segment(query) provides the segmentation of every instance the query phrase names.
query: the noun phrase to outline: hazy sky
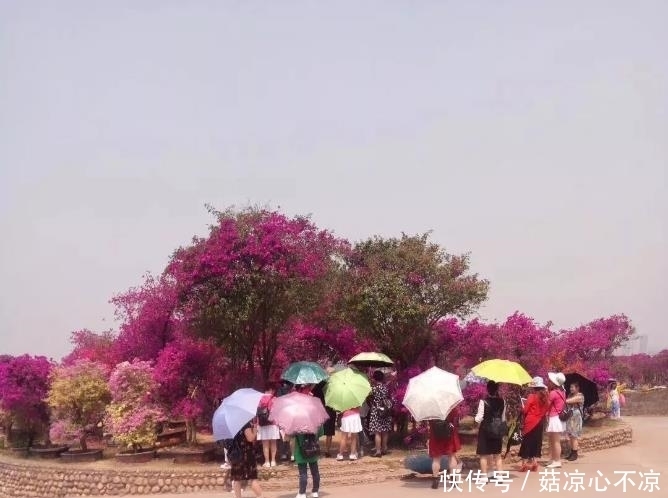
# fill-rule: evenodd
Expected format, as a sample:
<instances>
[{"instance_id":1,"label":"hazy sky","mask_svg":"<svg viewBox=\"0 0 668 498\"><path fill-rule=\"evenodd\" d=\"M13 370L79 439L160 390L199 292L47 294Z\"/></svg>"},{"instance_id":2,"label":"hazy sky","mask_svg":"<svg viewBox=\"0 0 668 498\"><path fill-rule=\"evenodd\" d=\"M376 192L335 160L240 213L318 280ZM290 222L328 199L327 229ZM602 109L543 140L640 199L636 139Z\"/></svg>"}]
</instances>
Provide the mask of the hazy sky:
<instances>
[{"instance_id":1,"label":"hazy sky","mask_svg":"<svg viewBox=\"0 0 668 498\"><path fill-rule=\"evenodd\" d=\"M491 294L479 316L501 320L516 310L566 328L606 315L625 312L649 339L650 351L668 346L666 330L668 109L668 2L662 1L381 1L326 2L178 1L0 1L0 353L39 353L59 357L67 351L70 331L82 328L105 329L114 325L109 297L139 283L145 271L160 272L174 248L205 232L211 220L203 205L268 204L290 214L311 214L317 224L351 240L433 230L433 238L451 252L471 252L473 269L492 281Z\"/></svg>"}]
</instances>

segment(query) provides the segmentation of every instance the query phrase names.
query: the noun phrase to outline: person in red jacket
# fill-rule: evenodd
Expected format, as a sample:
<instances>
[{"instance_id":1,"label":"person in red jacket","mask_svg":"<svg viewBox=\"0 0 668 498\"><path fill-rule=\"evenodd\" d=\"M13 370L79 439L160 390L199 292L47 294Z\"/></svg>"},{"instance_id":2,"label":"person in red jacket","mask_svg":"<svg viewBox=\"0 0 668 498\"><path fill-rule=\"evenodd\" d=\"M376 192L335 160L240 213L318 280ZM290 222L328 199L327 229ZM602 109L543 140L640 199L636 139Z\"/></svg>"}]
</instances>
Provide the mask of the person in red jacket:
<instances>
[{"instance_id":1,"label":"person in red jacket","mask_svg":"<svg viewBox=\"0 0 668 498\"><path fill-rule=\"evenodd\" d=\"M548 393L547 388L541 377L534 377L532 381L529 385L532 390L523 406L523 421L522 432L523 436L519 452L519 456L523 459L519 471L524 472L528 470L537 471L538 467L537 460L541 455L544 426L544 422L549 409Z\"/></svg>"}]
</instances>

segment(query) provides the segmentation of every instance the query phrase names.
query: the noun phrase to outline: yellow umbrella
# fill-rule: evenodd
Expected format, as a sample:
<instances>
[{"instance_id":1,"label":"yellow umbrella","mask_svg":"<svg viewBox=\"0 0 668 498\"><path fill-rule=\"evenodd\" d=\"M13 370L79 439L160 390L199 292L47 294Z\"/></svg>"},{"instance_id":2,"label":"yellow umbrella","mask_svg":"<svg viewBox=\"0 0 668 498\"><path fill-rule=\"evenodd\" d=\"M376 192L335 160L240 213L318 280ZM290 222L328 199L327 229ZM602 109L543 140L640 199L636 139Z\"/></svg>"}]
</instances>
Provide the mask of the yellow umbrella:
<instances>
[{"instance_id":1,"label":"yellow umbrella","mask_svg":"<svg viewBox=\"0 0 668 498\"><path fill-rule=\"evenodd\" d=\"M532 381L532 378L526 370L519 364L513 361L497 359L493 359L482 362L471 369L474 375L501 383L507 383L521 385L525 385Z\"/></svg>"}]
</instances>

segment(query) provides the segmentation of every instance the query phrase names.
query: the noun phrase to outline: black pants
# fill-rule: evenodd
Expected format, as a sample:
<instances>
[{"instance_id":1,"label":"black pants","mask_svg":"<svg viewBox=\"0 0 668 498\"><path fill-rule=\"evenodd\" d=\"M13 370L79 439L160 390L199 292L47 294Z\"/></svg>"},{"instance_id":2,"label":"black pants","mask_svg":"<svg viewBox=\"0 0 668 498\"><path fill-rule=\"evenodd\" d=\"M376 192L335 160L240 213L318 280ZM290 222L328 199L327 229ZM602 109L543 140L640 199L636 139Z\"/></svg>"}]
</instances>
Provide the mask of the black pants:
<instances>
[{"instance_id":1,"label":"black pants","mask_svg":"<svg viewBox=\"0 0 668 498\"><path fill-rule=\"evenodd\" d=\"M310 470L312 476L313 484L312 492L318 492L320 483L320 477L318 463L316 460L316 462L305 464L307 463L303 463L298 464L299 480L299 494L306 494L307 480L308 479L307 472L307 464Z\"/></svg>"}]
</instances>

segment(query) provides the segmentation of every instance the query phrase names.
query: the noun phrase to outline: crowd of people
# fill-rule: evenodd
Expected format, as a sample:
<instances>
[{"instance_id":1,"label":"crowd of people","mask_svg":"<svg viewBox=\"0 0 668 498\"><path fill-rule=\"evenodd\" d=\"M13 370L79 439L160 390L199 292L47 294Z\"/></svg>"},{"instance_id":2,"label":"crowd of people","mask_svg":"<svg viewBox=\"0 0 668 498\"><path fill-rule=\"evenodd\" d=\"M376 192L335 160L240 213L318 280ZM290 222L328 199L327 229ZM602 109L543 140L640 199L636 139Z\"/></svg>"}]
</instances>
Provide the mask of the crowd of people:
<instances>
[{"instance_id":1,"label":"crowd of people","mask_svg":"<svg viewBox=\"0 0 668 498\"><path fill-rule=\"evenodd\" d=\"M392 399L385 372L376 369L371 376L372 388L368 399L360 406L338 413L325 405L324 384L293 386L285 382L267 387L258 409L258 416L244 427L235 437L235 445L241 449L241 458L223 465L229 469L236 498L241 498L241 482L248 482L257 497L262 497L262 490L258 480L257 459L254 442L260 441L264 460L263 467L275 467L280 460L295 462L298 469L298 498L305 498L309 471L312 479L311 497L319 497L320 477L318 462L320 457L354 461L360 457L365 442L373 447L370 457L379 458L389 453L388 438L393 429ZM570 462L579 458L579 442L585 417L585 401L578 382L571 382L566 392L566 379L563 373L549 372L547 385L541 376L534 377L527 387L526 397L522 397L517 418L519 425L517 431L521 435L519 472L536 471L541 453L544 434L548 436L550 460L544 465L548 468L560 468L562 464L561 438L565 433L570 441L570 450L566 458ZM479 457L482 480L491 480L503 470L504 460L502 453L503 440L508 434L508 402L500 395L499 384L489 380L486 385L486 396L479 401L474 419L478 427L476 453ZM286 435L266 417L273 399L294 390L320 398L330 417L317 432L316 439L324 438L324 449L322 453L307 451L305 435ZM460 409L455 406L444 421L429 421L427 446L433 478L432 488L438 489L442 473L461 471L461 462L457 455L462 446L459 435ZM620 395L616 382L610 382L607 393L607 402L612 418L620 417ZM339 445L335 455L331 444L338 426L340 432Z\"/></svg>"},{"instance_id":2,"label":"crowd of people","mask_svg":"<svg viewBox=\"0 0 668 498\"><path fill-rule=\"evenodd\" d=\"M561 437L566 434L570 443L570 449L565 459L573 462L579 458L579 440L582 434L585 411L585 401L578 382L571 382L566 392L566 379L564 373L550 372L547 386L541 376L534 377L527 387L527 398L521 398L520 412L517 417L521 442L519 452L521 462L517 470L522 472L538 470L538 461L542 453L543 436L547 434L549 445L549 461L544 465L548 468L560 468L562 464ZM502 452L503 438L508 436L507 421L507 403L499 394L499 384L493 381L487 381L485 398L480 400L474 419L478 427L476 453L479 457L482 482L492 479L503 469L504 459ZM459 410L455 407L446 420L453 428L443 437L439 437L435 422L430 423L428 445L429 455L432 459L433 488L438 489L443 457L448 459L448 470L455 471L461 467L457 454L461 447L458 430ZM620 395L616 381L610 380L608 388L606 402L610 410L611 418L620 418Z\"/></svg>"},{"instance_id":3,"label":"crowd of people","mask_svg":"<svg viewBox=\"0 0 668 498\"><path fill-rule=\"evenodd\" d=\"M227 447L239 448L240 458L230 459L228 454L230 450L226 449L226 463L221 467L229 469L235 498L241 498L242 483L246 481L257 497L262 497L262 488L258 481L257 456L254 443L261 442L264 468L275 467L280 460L293 462L298 468L298 498L305 498L309 471L312 479L311 498L318 498L320 481L318 462L320 457L335 457L336 461L355 461L360 457L365 441L373 445L372 457L379 458L389 453L388 446L389 435L393 428L392 401L384 372L376 369L372 375L372 390L366 401L359 406L339 413L325 405L324 383L313 385L292 385L288 382L267 385L258 408L258 416L241 429ZM266 416L274 399L293 391L316 396L321 400L329 416L316 435L317 439L324 437L324 449L322 453L311 454L305 450L305 434L287 435ZM340 432L339 445L335 456L331 445L338 426Z\"/></svg>"}]
</instances>

